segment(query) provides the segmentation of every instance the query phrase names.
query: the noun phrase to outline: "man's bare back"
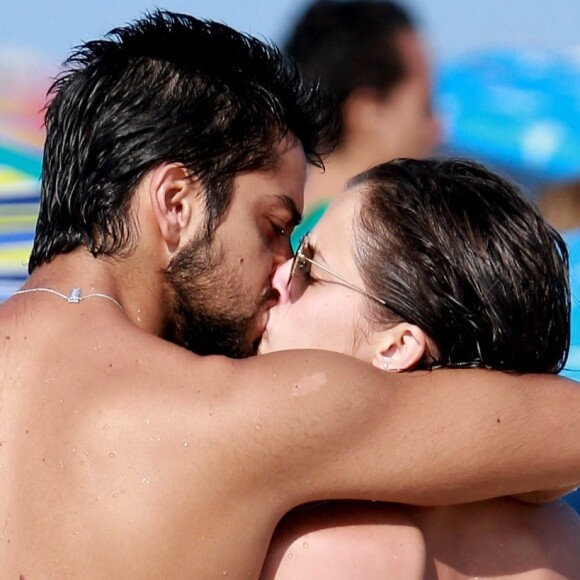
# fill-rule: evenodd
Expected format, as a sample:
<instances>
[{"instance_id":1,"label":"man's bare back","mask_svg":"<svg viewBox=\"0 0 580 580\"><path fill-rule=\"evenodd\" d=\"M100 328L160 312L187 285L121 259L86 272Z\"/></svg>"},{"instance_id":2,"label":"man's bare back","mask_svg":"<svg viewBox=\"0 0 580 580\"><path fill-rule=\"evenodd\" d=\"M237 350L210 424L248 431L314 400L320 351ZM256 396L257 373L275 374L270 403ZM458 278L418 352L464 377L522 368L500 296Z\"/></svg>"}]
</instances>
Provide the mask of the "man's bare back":
<instances>
[{"instance_id":1,"label":"man's bare back","mask_svg":"<svg viewBox=\"0 0 580 580\"><path fill-rule=\"evenodd\" d=\"M195 378L185 372L191 368L191 354L135 329L114 306L94 300L75 307L48 296L39 298L34 305L23 299L2 309L2 406L0 418L2 477L0 481L2 524L2 569L4 578L123 578L174 578L256 577L268 539L283 506L276 508L276 490L256 489L235 445L235 435L228 426L228 395L223 378L228 376L227 363L198 361ZM261 436L251 415L247 416L257 437Z\"/></svg>"}]
</instances>

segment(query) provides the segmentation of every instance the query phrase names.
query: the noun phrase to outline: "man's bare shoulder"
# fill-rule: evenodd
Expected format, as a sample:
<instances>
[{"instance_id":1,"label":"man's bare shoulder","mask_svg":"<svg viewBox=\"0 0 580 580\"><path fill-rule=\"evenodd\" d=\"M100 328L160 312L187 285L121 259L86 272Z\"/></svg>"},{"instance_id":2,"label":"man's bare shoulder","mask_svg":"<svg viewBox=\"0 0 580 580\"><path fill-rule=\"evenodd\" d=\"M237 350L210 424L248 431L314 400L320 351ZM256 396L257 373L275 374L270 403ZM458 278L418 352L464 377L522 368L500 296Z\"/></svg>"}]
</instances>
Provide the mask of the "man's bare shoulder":
<instances>
[{"instance_id":1,"label":"man's bare shoulder","mask_svg":"<svg viewBox=\"0 0 580 580\"><path fill-rule=\"evenodd\" d=\"M27 426L29 435L36 433L51 446L47 452L54 455L75 451L94 464L102 458L107 464L108 474L122 461L111 462L124 456L160 467L165 463L187 469L187 462L172 462L168 460L178 447L183 452L198 445L196 456L201 462L205 443L200 433L213 438L218 430L212 427L212 408L230 383L228 376L231 364L225 357L201 358L160 338L144 332L122 319L100 317L67 319L68 309L58 313L44 310L38 312L36 317L23 310L4 308L5 332L0 347L1 381L5 404L0 427L7 432L17 424Z\"/></svg>"}]
</instances>

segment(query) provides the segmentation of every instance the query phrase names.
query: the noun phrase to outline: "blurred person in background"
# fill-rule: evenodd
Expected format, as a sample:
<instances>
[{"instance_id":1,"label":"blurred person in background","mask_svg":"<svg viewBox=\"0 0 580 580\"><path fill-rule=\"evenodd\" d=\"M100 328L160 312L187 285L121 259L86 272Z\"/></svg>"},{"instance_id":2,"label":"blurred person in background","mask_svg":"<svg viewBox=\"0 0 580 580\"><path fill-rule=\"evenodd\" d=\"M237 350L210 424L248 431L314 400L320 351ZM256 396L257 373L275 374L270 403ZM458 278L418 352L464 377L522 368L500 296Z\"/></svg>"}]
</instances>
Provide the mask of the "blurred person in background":
<instances>
[{"instance_id":1,"label":"blurred person in background","mask_svg":"<svg viewBox=\"0 0 580 580\"><path fill-rule=\"evenodd\" d=\"M315 225L334 195L342 191L349 178L376 164L401 157L422 158L432 153L440 138L439 124L432 107L432 91L429 64L425 48L412 15L396 2L365 0L320 0L312 3L301 16L287 38L284 52L296 61L306 77L319 80L322 86L336 97L343 113L343 126L336 149L325 161L325 169L310 167L306 184L304 220L293 236L293 246Z\"/></svg>"},{"instance_id":2,"label":"blurred person in background","mask_svg":"<svg viewBox=\"0 0 580 580\"><path fill-rule=\"evenodd\" d=\"M580 228L580 180L571 180L569 181L559 181L552 184L541 192L538 201L539 208L546 220L559 231L564 232Z\"/></svg>"}]
</instances>

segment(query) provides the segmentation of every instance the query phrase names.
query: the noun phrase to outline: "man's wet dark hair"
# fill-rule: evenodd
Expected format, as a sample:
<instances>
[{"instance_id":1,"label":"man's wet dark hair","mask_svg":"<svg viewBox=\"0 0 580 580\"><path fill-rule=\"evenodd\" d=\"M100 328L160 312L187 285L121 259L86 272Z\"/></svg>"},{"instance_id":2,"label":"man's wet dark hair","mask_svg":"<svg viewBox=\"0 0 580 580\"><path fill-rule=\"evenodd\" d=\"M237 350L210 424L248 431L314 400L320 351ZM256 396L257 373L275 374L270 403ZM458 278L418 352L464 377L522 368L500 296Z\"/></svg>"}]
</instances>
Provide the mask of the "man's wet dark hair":
<instances>
[{"instance_id":1,"label":"man's wet dark hair","mask_svg":"<svg viewBox=\"0 0 580 580\"><path fill-rule=\"evenodd\" d=\"M285 52L297 62L305 75L310 78L319 79L324 87L335 95L341 105L356 89L369 88L379 91L385 95L407 76L406 66L400 49L397 44L398 33L415 30L413 18L403 7L393 2L380 0L319 0L312 3L299 19L285 43Z\"/></svg>"},{"instance_id":2,"label":"man's wet dark hair","mask_svg":"<svg viewBox=\"0 0 580 580\"><path fill-rule=\"evenodd\" d=\"M52 98L45 115L47 135L43 162L40 211L29 271L59 255L83 246L96 256L130 252L137 235L135 224L130 223L129 208L133 191L146 172L165 162L181 162L203 186L208 210L207 233L209 238L228 206L236 173L270 167L276 162L275 147L288 132L299 139L310 162L321 164L321 157L331 150L338 136L339 115L333 101L321 93L315 85L304 82L296 66L288 62L276 47L238 32L225 25L188 16L157 10L126 26L112 30L104 39L85 43L73 52L49 93Z\"/></svg>"},{"instance_id":3,"label":"man's wet dark hair","mask_svg":"<svg viewBox=\"0 0 580 580\"><path fill-rule=\"evenodd\" d=\"M568 276L568 253L564 241L514 185L478 164L464 160L419 160L403 159L377 166L351 180L350 187L360 188L363 196L356 229L357 247L355 258L367 289L387 302L388 311L375 303L369 304L372 321L379 324L406 321L420 327L435 345L430 357L421 362L421 367L454 366L484 367L508 371L557 373L562 369L568 354L570 337L570 292Z\"/></svg>"}]
</instances>

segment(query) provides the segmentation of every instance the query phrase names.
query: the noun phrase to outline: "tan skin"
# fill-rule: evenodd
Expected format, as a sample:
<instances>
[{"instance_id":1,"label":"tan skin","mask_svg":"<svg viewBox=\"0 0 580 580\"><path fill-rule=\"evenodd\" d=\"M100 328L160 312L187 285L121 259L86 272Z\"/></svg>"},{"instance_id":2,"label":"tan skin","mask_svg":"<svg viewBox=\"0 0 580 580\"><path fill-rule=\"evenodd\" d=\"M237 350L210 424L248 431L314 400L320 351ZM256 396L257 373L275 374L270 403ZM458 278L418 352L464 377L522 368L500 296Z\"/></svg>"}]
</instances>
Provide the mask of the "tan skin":
<instances>
[{"instance_id":1,"label":"tan skin","mask_svg":"<svg viewBox=\"0 0 580 580\"><path fill-rule=\"evenodd\" d=\"M363 502L330 502L294 511L286 516L278 527L261 576L261 580L303 580L320 578L377 580L386 578L460 580L476 577L517 580L553 580L578 577L580 566L580 520L569 507L563 504L531 506L508 497L488 501L436 508L426 508ZM309 277L297 275L288 285L291 260L279 268L272 283L282 294L279 303L273 308L261 347L262 353L295 347L322 348L349 354L377 367L402 370L412 368L433 345L419 327L407 323L374 325L365 314L368 304L364 296L331 274L328 269L364 291L365 286L353 257L357 240L355 232L362 193L355 188L342 194L333 203L309 237L314 261L322 266L312 265ZM537 493L527 499L537 499Z\"/></svg>"},{"instance_id":2,"label":"tan skin","mask_svg":"<svg viewBox=\"0 0 580 580\"><path fill-rule=\"evenodd\" d=\"M95 259L82 250L58 257L32 274L26 288L49 287L66 293L71 286L111 295L123 305L123 312L107 299L91 298L75 305L43 292L15 296L0 307L0 515L0 567L4 578L112 578L258 578L272 533L279 519L296 505L316 499L352 497L432 505L571 484L580 478L580 392L567 380L497 376L483 372L460 374L441 372L405 376L387 375L361 362L331 353L308 351L281 353L240 361L216 357L200 358L157 337L165 320L160 271L199 228L200 202L198 187L179 166L167 165L152 170L138 185L132 210L139 227L138 244L130 258ZM238 176L231 208L215 236L232 250L225 259L244 276L237 293L241 301L258 296L270 282L276 267L290 256L288 240L271 226L271 219L291 221L290 211L278 198L290 195L300 211L306 164L300 146L283 147L275 170ZM267 319L266 310L256 318L256 333L260 334Z\"/></svg>"},{"instance_id":3,"label":"tan skin","mask_svg":"<svg viewBox=\"0 0 580 580\"><path fill-rule=\"evenodd\" d=\"M331 578L335 580L376 580L388 578L411 580L464 580L476 577L511 580L557 580L578 578L580 567L578 551L580 523L570 507L562 503L539 506L527 505L507 497L481 502L438 508L421 508L380 503L332 502L308 510L292 512L283 519L275 534L261 578L280 580Z\"/></svg>"}]
</instances>

